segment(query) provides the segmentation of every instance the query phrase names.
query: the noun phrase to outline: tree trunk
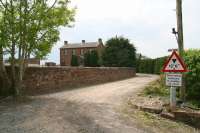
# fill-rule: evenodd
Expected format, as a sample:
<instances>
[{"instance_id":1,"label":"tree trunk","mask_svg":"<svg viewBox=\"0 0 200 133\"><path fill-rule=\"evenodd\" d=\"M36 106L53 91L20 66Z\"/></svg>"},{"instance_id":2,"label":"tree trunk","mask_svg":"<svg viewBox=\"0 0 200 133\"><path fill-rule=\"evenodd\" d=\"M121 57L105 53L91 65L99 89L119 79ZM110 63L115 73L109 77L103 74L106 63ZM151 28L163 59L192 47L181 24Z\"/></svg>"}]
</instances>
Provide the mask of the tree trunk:
<instances>
[{"instance_id":1,"label":"tree trunk","mask_svg":"<svg viewBox=\"0 0 200 133\"><path fill-rule=\"evenodd\" d=\"M18 90L16 88L16 67L15 52L15 46L16 45L12 44L11 57L11 92L9 92L16 96L18 94Z\"/></svg>"},{"instance_id":2,"label":"tree trunk","mask_svg":"<svg viewBox=\"0 0 200 133\"><path fill-rule=\"evenodd\" d=\"M3 49L1 45L0 48L0 95L8 95L9 94L10 82L8 77L7 72L4 65L3 60Z\"/></svg>"},{"instance_id":3,"label":"tree trunk","mask_svg":"<svg viewBox=\"0 0 200 133\"><path fill-rule=\"evenodd\" d=\"M26 42L26 34L27 26L26 28L27 22L27 14L28 10L27 12L28 4L26 0L24 3L20 2L20 30L19 28L20 32L20 39L19 56L19 68L18 83L17 85L18 95L21 95L22 93L23 83L23 79L26 66L25 58L27 49ZM22 5L24 8L24 17L22 14Z\"/></svg>"},{"instance_id":4,"label":"tree trunk","mask_svg":"<svg viewBox=\"0 0 200 133\"><path fill-rule=\"evenodd\" d=\"M15 59L16 49L16 45L15 26L16 26L15 24L14 15L14 11L13 0L10 1L10 7L11 5L10 9L11 17L12 19L10 20L11 30L11 92L9 92L13 94L13 96L17 96L19 95L19 91L17 87L17 83L18 75L16 72L17 72L16 70L17 64L17 60Z\"/></svg>"}]
</instances>

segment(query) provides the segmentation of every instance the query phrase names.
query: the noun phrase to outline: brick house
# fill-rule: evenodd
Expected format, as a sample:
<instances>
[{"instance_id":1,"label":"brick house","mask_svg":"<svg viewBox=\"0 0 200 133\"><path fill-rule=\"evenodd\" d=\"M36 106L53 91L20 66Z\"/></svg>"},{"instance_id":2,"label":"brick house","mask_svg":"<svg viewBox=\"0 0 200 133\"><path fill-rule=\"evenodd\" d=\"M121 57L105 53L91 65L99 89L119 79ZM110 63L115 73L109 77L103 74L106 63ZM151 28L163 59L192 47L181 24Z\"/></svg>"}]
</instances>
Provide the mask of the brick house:
<instances>
[{"instance_id":1,"label":"brick house","mask_svg":"<svg viewBox=\"0 0 200 133\"><path fill-rule=\"evenodd\" d=\"M68 41L64 41L64 47L63 45L60 49L60 65L63 66L71 66L71 61L72 55L76 55L78 57L80 65L83 65L83 62L81 61L84 57L84 54L89 51L96 50L98 53L100 57L102 49L103 47L104 49L104 46L102 40L103 39L98 39L98 41L96 42L87 42L84 40L83 39L81 43L68 43Z\"/></svg>"}]
</instances>

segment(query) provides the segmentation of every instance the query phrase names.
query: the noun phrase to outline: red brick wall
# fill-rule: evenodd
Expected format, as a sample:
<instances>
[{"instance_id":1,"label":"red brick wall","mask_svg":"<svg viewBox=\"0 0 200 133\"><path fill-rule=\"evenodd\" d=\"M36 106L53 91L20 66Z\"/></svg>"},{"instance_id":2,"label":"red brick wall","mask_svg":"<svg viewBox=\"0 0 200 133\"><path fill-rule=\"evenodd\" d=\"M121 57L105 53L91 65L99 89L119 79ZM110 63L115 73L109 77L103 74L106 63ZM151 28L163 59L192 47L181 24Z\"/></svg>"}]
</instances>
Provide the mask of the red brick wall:
<instances>
[{"instance_id":1,"label":"red brick wall","mask_svg":"<svg viewBox=\"0 0 200 133\"><path fill-rule=\"evenodd\" d=\"M32 58L28 59L24 61L27 62L29 64L35 64L40 65L40 59Z\"/></svg>"},{"instance_id":2,"label":"red brick wall","mask_svg":"<svg viewBox=\"0 0 200 133\"><path fill-rule=\"evenodd\" d=\"M36 94L40 92L45 92L53 90L68 88L69 86L88 85L107 82L112 81L133 77L135 76L135 69L133 68L88 68L82 67L84 68L68 67L28 67L25 73L24 82L24 88L25 93L32 94Z\"/></svg>"}]
</instances>

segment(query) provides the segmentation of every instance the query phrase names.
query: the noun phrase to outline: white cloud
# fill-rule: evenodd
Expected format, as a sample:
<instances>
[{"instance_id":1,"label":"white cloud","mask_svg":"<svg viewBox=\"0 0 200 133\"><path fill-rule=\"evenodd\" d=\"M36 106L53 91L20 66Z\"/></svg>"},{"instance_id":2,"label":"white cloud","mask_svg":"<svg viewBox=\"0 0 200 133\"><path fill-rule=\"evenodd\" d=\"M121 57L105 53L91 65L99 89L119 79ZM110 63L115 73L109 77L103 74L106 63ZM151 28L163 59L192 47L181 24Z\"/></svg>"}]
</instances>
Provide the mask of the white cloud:
<instances>
[{"instance_id":1,"label":"white cloud","mask_svg":"<svg viewBox=\"0 0 200 133\"><path fill-rule=\"evenodd\" d=\"M71 42L79 42L83 39L90 41L96 41L100 36L104 41L113 36L118 35L123 35L133 41L136 45L138 52L153 58L161 56L167 55L167 49L177 47L177 44L175 38L171 33L171 28L176 26L176 14L174 10L176 7L176 0L72 0L72 6L77 6L77 13L76 18L75 27L71 29L67 28L62 28L60 37L61 39L55 47L49 57L54 61L59 62L59 50L58 48L62 45L64 40L67 40ZM199 26L200 20L198 12L200 12L200 7L199 9L200 1L198 0L184 0L183 3L184 32L185 38L185 44L186 48L200 48L198 37L200 33L200 28Z\"/></svg>"}]
</instances>

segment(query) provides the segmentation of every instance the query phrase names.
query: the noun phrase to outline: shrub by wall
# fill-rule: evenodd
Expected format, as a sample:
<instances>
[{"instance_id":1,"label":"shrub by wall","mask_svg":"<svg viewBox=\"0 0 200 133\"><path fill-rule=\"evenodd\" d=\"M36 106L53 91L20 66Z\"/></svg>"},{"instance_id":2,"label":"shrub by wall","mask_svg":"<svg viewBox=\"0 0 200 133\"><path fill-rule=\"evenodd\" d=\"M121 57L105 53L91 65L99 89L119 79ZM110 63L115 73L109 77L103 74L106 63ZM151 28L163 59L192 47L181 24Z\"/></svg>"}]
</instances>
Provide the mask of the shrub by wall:
<instances>
[{"instance_id":1,"label":"shrub by wall","mask_svg":"<svg viewBox=\"0 0 200 133\"><path fill-rule=\"evenodd\" d=\"M94 50L90 52L91 51L89 51L84 54L84 66L89 67L98 67L99 65L99 61L100 59L98 54L96 50Z\"/></svg>"},{"instance_id":2,"label":"shrub by wall","mask_svg":"<svg viewBox=\"0 0 200 133\"><path fill-rule=\"evenodd\" d=\"M130 43L130 40L126 38L122 37L116 37L109 39L106 43L105 48L102 54L102 62L104 66L109 67L135 67L136 65L136 49L134 45Z\"/></svg>"},{"instance_id":3,"label":"shrub by wall","mask_svg":"<svg viewBox=\"0 0 200 133\"><path fill-rule=\"evenodd\" d=\"M72 55L71 64L71 66L79 66L78 57L76 55Z\"/></svg>"}]
</instances>

